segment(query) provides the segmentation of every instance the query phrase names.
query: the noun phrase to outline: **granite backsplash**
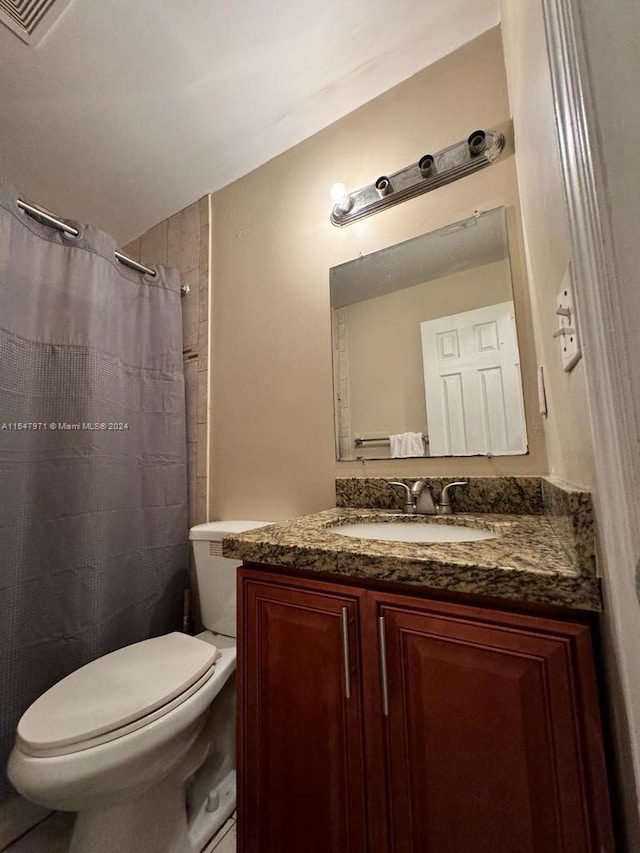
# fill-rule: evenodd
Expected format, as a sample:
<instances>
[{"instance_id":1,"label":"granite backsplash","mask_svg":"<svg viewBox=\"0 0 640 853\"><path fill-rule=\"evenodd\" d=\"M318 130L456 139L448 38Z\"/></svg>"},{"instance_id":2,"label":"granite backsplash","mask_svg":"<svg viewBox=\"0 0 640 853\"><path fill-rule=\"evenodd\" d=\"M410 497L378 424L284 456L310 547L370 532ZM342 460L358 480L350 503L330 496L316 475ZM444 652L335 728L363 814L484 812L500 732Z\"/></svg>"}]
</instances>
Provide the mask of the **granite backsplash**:
<instances>
[{"instance_id":1,"label":"granite backsplash","mask_svg":"<svg viewBox=\"0 0 640 853\"><path fill-rule=\"evenodd\" d=\"M555 533L558 545L578 571L591 576L596 575L594 526L592 498L589 492L571 486L549 477L468 477L468 486L452 489L452 502L456 513L489 513L545 516ZM336 506L344 508L362 508L402 510L404 503L404 491L391 485L386 478L336 478ZM444 485L453 478L433 477L426 479L436 500ZM396 478L410 486L418 478Z\"/></svg>"}]
</instances>

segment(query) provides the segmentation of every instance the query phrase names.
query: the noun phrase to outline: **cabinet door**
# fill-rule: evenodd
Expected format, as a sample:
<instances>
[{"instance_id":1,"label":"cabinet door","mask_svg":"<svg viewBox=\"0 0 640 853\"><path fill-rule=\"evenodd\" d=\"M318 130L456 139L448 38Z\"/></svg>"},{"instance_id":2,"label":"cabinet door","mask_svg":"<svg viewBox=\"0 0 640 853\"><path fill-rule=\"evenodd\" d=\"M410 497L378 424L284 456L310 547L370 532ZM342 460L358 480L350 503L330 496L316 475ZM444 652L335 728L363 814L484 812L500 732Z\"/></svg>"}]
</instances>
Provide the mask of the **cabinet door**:
<instances>
[{"instance_id":1,"label":"cabinet door","mask_svg":"<svg viewBox=\"0 0 640 853\"><path fill-rule=\"evenodd\" d=\"M388 698L387 734L391 848L394 853L577 853L612 851L601 744L588 626L436 603L424 609L397 596L392 604L380 599L378 614L386 655ZM585 691L592 706L585 712Z\"/></svg>"},{"instance_id":2,"label":"cabinet door","mask_svg":"<svg viewBox=\"0 0 640 853\"><path fill-rule=\"evenodd\" d=\"M331 584L314 584L266 575L240 571L239 716L239 853L364 853L367 849L365 818L365 785L359 655L357 638L360 591L350 594Z\"/></svg>"}]
</instances>

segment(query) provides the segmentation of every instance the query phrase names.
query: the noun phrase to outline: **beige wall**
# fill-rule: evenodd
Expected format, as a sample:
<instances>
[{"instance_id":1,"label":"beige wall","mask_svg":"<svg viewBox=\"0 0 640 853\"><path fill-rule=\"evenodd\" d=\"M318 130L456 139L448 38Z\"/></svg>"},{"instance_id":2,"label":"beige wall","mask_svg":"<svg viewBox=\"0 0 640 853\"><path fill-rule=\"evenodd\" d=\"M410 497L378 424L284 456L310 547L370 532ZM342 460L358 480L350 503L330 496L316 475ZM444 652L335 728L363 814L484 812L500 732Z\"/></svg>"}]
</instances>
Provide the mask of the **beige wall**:
<instances>
[{"instance_id":1,"label":"beige wall","mask_svg":"<svg viewBox=\"0 0 640 853\"><path fill-rule=\"evenodd\" d=\"M570 258L568 225L554 121L553 102L541 6L539 0L515 3L503 2L502 29L516 144L516 159L529 278L531 285L537 358L544 370L548 407L548 415L544 427L550 473L577 486L591 487L593 483L593 453L587 397L583 359L570 373L563 372L558 341L551 336L556 329L556 301Z\"/></svg>"},{"instance_id":2,"label":"beige wall","mask_svg":"<svg viewBox=\"0 0 640 853\"><path fill-rule=\"evenodd\" d=\"M254 517L264 519L290 517L333 506L335 475L375 476L546 473L546 461L535 395L535 372L529 303L518 239L518 198L512 147L492 167L343 229L330 226L328 187L339 179L353 189L415 161L426 150L437 151L461 139L477 127L507 126L509 110L500 35L496 28L211 197L212 220L211 273L212 300L210 464L210 518ZM456 460L439 459L382 461L373 463L335 462L328 268L465 218L478 208L487 209L505 205L514 266L514 292L520 344L525 355L522 367L530 450L528 457Z\"/></svg>"},{"instance_id":3,"label":"beige wall","mask_svg":"<svg viewBox=\"0 0 640 853\"><path fill-rule=\"evenodd\" d=\"M488 264L344 307L348 353L349 403L351 430L353 435L375 436L408 431L427 433L426 408L420 326L421 322L511 300L512 294L510 269L508 259ZM389 456L382 446L355 448L351 445L349 456Z\"/></svg>"}]
</instances>

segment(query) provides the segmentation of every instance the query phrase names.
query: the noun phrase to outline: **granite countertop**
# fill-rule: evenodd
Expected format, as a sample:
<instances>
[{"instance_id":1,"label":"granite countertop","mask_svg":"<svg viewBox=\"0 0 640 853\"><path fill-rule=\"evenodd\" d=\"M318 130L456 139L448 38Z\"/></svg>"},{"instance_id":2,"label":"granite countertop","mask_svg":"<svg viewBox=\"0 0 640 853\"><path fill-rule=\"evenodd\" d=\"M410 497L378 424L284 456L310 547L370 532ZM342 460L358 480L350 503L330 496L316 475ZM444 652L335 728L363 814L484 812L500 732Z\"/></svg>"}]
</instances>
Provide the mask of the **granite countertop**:
<instances>
[{"instance_id":1,"label":"granite countertop","mask_svg":"<svg viewBox=\"0 0 640 853\"><path fill-rule=\"evenodd\" d=\"M337 508L270 525L223 539L223 556L247 561L357 578L391 582L524 602L536 602L593 611L601 610L599 582L593 571L570 558L546 517L541 515L461 514L450 516L412 516L384 510ZM328 526L358 522L399 521L413 524L436 523L459 524L491 530L498 534L494 539L473 542L429 543L392 542L357 539L329 532Z\"/></svg>"}]
</instances>

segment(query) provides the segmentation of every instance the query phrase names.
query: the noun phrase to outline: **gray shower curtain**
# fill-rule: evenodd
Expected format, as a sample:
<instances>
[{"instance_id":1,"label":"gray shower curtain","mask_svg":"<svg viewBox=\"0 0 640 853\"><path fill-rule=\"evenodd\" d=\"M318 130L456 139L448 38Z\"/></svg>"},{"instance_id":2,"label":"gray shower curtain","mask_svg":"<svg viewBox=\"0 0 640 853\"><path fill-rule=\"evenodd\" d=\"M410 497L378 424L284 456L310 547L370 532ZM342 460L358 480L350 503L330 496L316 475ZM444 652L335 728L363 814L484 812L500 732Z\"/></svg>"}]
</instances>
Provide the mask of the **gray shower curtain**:
<instances>
[{"instance_id":1,"label":"gray shower curtain","mask_svg":"<svg viewBox=\"0 0 640 853\"><path fill-rule=\"evenodd\" d=\"M155 278L136 273L115 261L113 240L101 231L82 225L79 239L71 239L23 214L16 205L17 192L0 180L0 800L11 791L4 772L18 719L27 706L54 682L85 663L116 648L179 627L183 589L188 585L186 448L180 290L177 272L162 267Z\"/></svg>"}]
</instances>

